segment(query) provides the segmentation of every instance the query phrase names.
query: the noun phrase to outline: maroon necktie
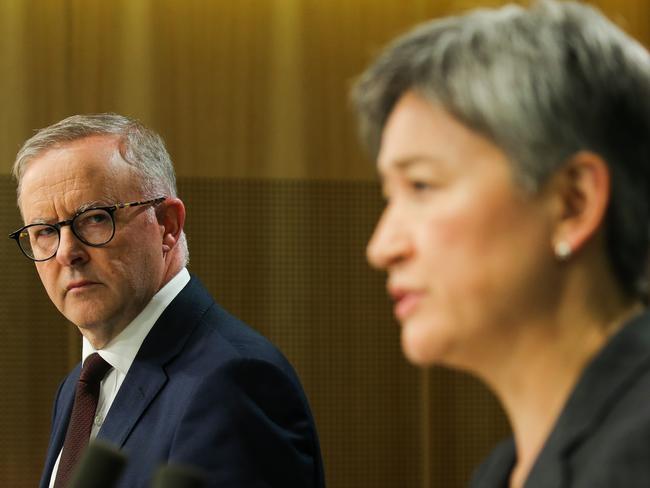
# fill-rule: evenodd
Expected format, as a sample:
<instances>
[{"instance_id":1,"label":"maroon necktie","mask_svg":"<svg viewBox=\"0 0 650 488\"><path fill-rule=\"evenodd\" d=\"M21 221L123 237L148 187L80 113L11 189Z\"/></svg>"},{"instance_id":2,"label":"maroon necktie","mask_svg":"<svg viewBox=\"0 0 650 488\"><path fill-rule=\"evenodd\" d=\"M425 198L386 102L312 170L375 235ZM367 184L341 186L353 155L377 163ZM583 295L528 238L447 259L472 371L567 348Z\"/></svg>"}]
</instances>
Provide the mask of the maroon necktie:
<instances>
[{"instance_id":1,"label":"maroon necktie","mask_svg":"<svg viewBox=\"0 0 650 488\"><path fill-rule=\"evenodd\" d=\"M101 381L111 367L98 353L93 353L85 360L77 386L71 417L68 426L54 486L56 488L63 488L67 487L72 473L89 441L92 426L97 406Z\"/></svg>"}]
</instances>

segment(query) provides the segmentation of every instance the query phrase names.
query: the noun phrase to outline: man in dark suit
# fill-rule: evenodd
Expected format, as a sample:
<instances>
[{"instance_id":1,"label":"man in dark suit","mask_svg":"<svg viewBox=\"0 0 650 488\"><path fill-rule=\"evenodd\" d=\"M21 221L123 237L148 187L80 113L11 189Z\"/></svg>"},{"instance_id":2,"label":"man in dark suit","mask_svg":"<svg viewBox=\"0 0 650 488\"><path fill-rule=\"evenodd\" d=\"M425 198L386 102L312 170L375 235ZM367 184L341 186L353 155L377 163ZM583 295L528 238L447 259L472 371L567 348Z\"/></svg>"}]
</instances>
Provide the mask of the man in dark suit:
<instances>
[{"instance_id":1,"label":"man in dark suit","mask_svg":"<svg viewBox=\"0 0 650 488\"><path fill-rule=\"evenodd\" d=\"M18 203L26 226L11 234L23 253L34 262L49 297L62 314L78 327L83 336L82 361L61 384L54 405L52 432L41 487L66 487L88 440L97 437L118 446L129 459L119 483L121 487L147 487L157 466L168 463L194 466L204 473L210 487L324 487L322 463L315 426L304 392L290 364L270 342L219 307L197 279L186 271L187 246L183 230L186 209L177 195L173 165L159 135L135 121L116 114L73 116L37 132L18 153L13 171L18 182Z\"/></svg>"}]
</instances>

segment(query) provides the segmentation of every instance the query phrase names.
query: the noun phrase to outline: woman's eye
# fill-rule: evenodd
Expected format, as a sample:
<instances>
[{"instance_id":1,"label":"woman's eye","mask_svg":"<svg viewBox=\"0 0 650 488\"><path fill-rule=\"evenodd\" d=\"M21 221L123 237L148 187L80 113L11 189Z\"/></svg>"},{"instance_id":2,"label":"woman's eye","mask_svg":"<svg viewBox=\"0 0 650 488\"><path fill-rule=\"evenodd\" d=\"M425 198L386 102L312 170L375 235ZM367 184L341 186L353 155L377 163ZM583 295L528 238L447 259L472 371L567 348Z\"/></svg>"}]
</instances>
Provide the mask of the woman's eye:
<instances>
[{"instance_id":1,"label":"woman's eye","mask_svg":"<svg viewBox=\"0 0 650 488\"><path fill-rule=\"evenodd\" d=\"M416 180L415 180L410 182L410 186L414 191L419 192L430 190L433 186L429 183L424 181Z\"/></svg>"}]
</instances>

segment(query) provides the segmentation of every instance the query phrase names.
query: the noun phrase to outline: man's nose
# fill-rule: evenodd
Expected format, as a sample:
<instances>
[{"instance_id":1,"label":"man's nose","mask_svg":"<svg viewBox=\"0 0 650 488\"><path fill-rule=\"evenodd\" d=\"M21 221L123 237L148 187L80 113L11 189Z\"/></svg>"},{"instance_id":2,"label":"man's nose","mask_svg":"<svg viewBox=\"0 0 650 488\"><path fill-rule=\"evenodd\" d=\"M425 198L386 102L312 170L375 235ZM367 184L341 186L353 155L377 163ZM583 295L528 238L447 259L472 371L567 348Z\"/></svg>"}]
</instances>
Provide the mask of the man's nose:
<instances>
[{"instance_id":1,"label":"man's nose","mask_svg":"<svg viewBox=\"0 0 650 488\"><path fill-rule=\"evenodd\" d=\"M86 247L74 234L70 226L65 226L60 229L60 236L59 245L55 259L61 264L67 266L72 266L84 263L88 260L88 256Z\"/></svg>"}]
</instances>

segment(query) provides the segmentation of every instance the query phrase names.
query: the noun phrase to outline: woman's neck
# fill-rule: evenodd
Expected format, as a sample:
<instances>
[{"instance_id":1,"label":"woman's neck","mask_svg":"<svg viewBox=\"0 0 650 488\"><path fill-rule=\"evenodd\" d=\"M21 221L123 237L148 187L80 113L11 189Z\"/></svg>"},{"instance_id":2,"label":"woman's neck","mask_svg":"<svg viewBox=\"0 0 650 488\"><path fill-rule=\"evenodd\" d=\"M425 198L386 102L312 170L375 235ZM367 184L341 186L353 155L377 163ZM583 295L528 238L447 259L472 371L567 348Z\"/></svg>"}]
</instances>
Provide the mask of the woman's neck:
<instances>
[{"instance_id":1,"label":"woman's neck","mask_svg":"<svg viewBox=\"0 0 650 488\"><path fill-rule=\"evenodd\" d=\"M511 422L517 451L517 461L511 477L511 488L519 488L523 485L543 446L584 369L591 360L603 347L611 336L632 316L639 312L642 308L638 303L620 303L618 307L599 314L567 313L555 317L552 326L547 323L528 323L520 329L524 331L511 342L506 361L501 361L498 368L491 368L483 377L500 399Z\"/></svg>"}]
</instances>

